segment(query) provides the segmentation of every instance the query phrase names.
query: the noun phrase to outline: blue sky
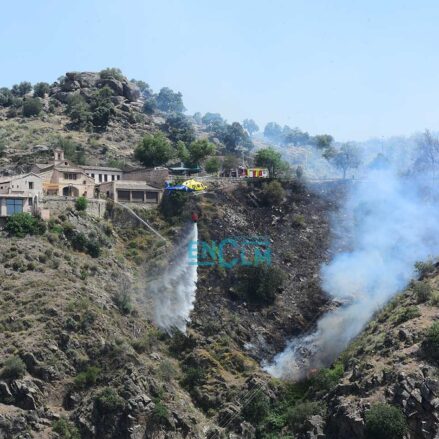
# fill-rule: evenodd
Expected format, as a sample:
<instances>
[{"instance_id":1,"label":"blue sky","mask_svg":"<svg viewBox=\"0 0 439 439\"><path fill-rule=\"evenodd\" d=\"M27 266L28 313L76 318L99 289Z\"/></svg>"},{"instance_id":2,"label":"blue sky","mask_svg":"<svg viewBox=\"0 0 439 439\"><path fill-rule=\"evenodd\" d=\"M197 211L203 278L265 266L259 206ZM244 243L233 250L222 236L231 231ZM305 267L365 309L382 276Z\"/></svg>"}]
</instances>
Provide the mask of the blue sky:
<instances>
[{"instance_id":1,"label":"blue sky","mask_svg":"<svg viewBox=\"0 0 439 439\"><path fill-rule=\"evenodd\" d=\"M312 134L331 133L339 140L360 140L368 138L412 133L427 128L437 131L439 118L438 56L439 30L439 1L373 0L304 1L286 0L224 0L220 2L196 0L73 0L15 0L2 3L2 25L0 29L0 86L8 86L23 80L52 82L66 71L97 71L111 66L120 67L127 76L145 80L156 90L165 85L182 92L189 112L220 112L230 122L252 116L261 126L272 120L308 131Z\"/></svg>"}]
</instances>

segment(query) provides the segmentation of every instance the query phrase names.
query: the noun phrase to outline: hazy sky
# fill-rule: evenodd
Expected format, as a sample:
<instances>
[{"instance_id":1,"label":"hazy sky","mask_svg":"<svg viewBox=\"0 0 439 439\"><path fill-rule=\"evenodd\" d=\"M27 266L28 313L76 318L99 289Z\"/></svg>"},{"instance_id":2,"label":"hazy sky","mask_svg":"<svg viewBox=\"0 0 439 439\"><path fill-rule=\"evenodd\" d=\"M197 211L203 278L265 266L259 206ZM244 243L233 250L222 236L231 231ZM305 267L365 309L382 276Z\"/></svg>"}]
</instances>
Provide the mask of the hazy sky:
<instances>
[{"instance_id":1,"label":"hazy sky","mask_svg":"<svg viewBox=\"0 0 439 439\"><path fill-rule=\"evenodd\" d=\"M252 116L261 126L272 120L307 130L312 134L327 132L342 140L411 133L426 128L437 130L439 118L439 54L439 1L371 0L306 1L284 0L223 0L219 2L202 0L72 0L3 0L0 32L0 85L8 86L23 80L51 82L66 71L97 71L110 66L120 67L127 76L145 80L156 90L165 85L182 92L189 112L220 112L230 122Z\"/></svg>"}]
</instances>

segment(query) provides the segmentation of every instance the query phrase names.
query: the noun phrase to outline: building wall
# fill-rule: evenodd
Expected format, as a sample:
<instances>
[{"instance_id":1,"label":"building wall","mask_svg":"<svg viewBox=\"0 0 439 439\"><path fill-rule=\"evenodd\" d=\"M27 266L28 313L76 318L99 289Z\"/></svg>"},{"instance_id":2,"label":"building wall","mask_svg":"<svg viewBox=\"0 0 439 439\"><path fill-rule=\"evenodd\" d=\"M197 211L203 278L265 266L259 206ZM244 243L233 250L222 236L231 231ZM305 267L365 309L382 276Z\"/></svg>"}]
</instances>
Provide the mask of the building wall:
<instances>
[{"instance_id":1,"label":"building wall","mask_svg":"<svg viewBox=\"0 0 439 439\"><path fill-rule=\"evenodd\" d=\"M123 173L122 171L108 171L97 168L95 169L86 169L85 171L88 176L94 179L95 183L98 184L106 182L117 181L122 179Z\"/></svg>"},{"instance_id":2,"label":"building wall","mask_svg":"<svg viewBox=\"0 0 439 439\"><path fill-rule=\"evenodd\" d=\"M22 201L23 209L22 207L22 212L32 213L33 211L33 203L32 206L29 202L29 198L17 195L17 197L15 198L10 196L8 197L2 197L0 194L0 217L7 217L8 215L7 202L8 198L9 200L18 199Z\"/></svg>"},{"instance_id":3,"label":"building wall","mask_svg":"<svg viewBox=\"0 0 439 439\"><path fill-rule=\"evenodd\" d=\"M63 170L53 169L50 181L46 183L46 194L52 195L65 196L64 189L71 187L71 192L67 195L78 196L85 196L90 199L94 197L95 184L93 179L82 173L72 172L67 169ZM65 178L65 174L76 174L76 179Z\"/></svg>"},{"instance_id":4,"label":"building wall","mask_svg":"<svg viewBox=\"0 0 439 439\"><path fill-rule=\"evenodd\" d=\"M136 181L143 181L157 188L163 188L170 175L168 169L140 169L123 173L123 180Z\"/></svg>"},{"instance_id":5,"label":"building wall","mask_svg":"<svg viewBox=\"0 0 439 439\"><path fill-rule=\"evenodd\" d=\"M107 196L117 202L124 202L144 204L159 204L163 195L163 191L152 190L141 186L135 187L130 187L129 183L125 186L122 181L120 182L103 183L99 187L101 195ZM154 198L149 194L157 194L156 198ZM124 197L118 192L120 191L124 192ZM143 192L143 196L139 195Z\"/></svg>"}]
</instances>

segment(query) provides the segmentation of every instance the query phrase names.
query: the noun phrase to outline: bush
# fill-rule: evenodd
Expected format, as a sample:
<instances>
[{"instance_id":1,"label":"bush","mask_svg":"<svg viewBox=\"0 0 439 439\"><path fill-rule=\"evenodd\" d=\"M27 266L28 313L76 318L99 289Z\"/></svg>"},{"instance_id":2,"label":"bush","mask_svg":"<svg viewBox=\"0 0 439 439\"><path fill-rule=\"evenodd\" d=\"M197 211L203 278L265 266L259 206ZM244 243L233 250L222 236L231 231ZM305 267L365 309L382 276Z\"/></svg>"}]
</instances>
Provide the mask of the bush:
<instances>
[{"instance_id":1,"label":"bush","mask_svg":"<svg viewBox=\"0 0 439 439\"><path fill-rule=\"evenodd\" d=\"M431 326L427 332L426 337L423 342L422 346L424 351L429 358L437 362L439 361L439 322L434 322Z\"/></svg>"},{"instance_id":2,"label":"bush","mask_svg":"<svg viewBox=\"0 0 439 439\"><path fill-rule=\"evenodd\" d=\"M323 391L328 392L334 388L338 384L339 380L343 377L344 371L344 367L342 363L337 363L331 368L324 368L320 370L316 375L311 378L311 381L317 392L318 391Z\"/></svg>"},{"instance_id":3,"label":"bush","mask_svg":"<svg viewBox=\"0 0 439 439\"><path fill-rule=\"evenodd\" d=\"M193 367L185 367L183 370L183 376L181 384L188 390L193 390L195 387L203 384L206 378L205 372L203 368L199 366L195 366Z\"/></svg>"},{"instance_id":4,"label":"bush","mask_svg":"<svg viewBox=\"0 0 439 439\"><path fill-rule=\"evenodd\" d=\"M88 205L88 201L86 197L82 196L80 196L80 197L76 199L75 204L76 209L79 211L84 211L86 210Z\"/></svg>"},{"instance_id":5,"label":"bush","mask_svg":"<svg viewBox=\"0 0 439 439\"><path fill-rule=\"evenodd\" d=\"M396 323L399 324L403 323L410 320L420 316L422 314L417 306L408 306L410 307L403 308L396 316Z\"/></svg>"},{"instance_id":6,"label":"bush","mask_svg":"<svg viewBox=\"0 0 439 439\"><path fill-rule=\"evenodd\" d=\"M27 117L39 115L42 110L42 104L39 98L32 98L24 100L22 110L24 118L25 117Z\"/></svg>"},{"instance_id":7,"label":"bush","mask_svg":"<svg viewBox=\"0 0 439 439\"><path fill-rule=\"evenodd\" d=\"M433 291L431 294L431 296L430 301L433 306L439 306L439 292L437 291Z\"/></svg>"},{"instance_id":8,"label":"bush","mask_svg":"<svg viewBox=\"0 0 439 439\"><path fill-rule=\"evenodd\" d=\"M14 95L22 97L29 93L32 89L32 85L29 81L24 81L18 84L13 85L12 89L11 90Z\"/></svg>"},{"instance_id":9,"label":"bush","mask_svg":"<svg viewBox=\"0 0 439 439\"><path fill-rule=\"evenodd\" d=\"M270 407L269 400L267 396L260 390L255 393L252 399L247 404L243 406L241 412L244 418L249 422L254 425L258 425L267 415L269 411Z\"/></svg>"},{"instance_id":10,"label":"bush","mask_svg":"<svg viewBox=\"0 0 439 439\"><path fill-rule=\"evenodd\" d=\"M74 383L75 381L75 386L79 388L83 388L90 387L96 384L98 378L101 371L101 369L97 367L93 366L89 366L85 371L79 373L75 378Z\"/></svg>"},{"instance_id":11,"label":"bush","mask_svg":"<svg viewBox=\"0 0 439 439\"><path fill-rule=\"evenodd\" d=\"M66 113L70 118L71 123L75 126L79 128L89 128L91 124L92 116L89 104L85 101L84 97L78 94L73 94L69 99L67 103Z\"/></svg>"},{"instance_id":12,"label":"bush","mask_svg":"<svg viewBox=\"0 0 439 439\"><path fill-rule=\"evenodd\" d=\"M99 75L101 79L114 79L120 81L122 81L126 79L122 72L119 68L107 68L99 72Z\"/></svg>"},{"instance_id":13,"label":"bush","mask_svg":"<svg viewBox=\"0 0 439 439\"><path fill-rule=\"evenodd\" d=\"M434 263L431 261L422 262L424 261L419 261L415 263L415 268L421 277L426 275L434 271L435 267Z\"/></svg>"},{"instance_id":14,"label":"bush","mask_svg":"<svg viewBox=\"0 0 439 439\"><path fill-rule=\"evenodd\" d=\"M366 438L371 439L403 439L407 431L407 423L405 418L401 411L397 408L387 404L381 403L375 405L365 414L365 424Z\"/></svg>"},{"instance_id":15,"label":"bush","mask_svg":"<svg viewBox=\"0 0 439 439\"><path fill-rule=\"evenodd\" d=\"M305 421L312 416L317 415L323 415L325 412L325 407L322 403L318 402L313 402L308 401L304 402L299 402L289 409L287 413L287 422L291 427L294 431L299 432L303 431Z\"/></svg>"},{"instance_id":16,"label":"bush","mask_svg":"<svg viewBox=\"0 0 439 439\"><path fill-rule=\"evenodd\" d=\"M166 421L168 421L167 420L169 416L169 412L167 408L160 400L156 400L152 414L154 421L158 424L160 424Z\"/></svg>"},{"instance_id":17,"label":"bush","mask_svg":"<svg viewBox=\"0 0 439 439\"><path fill-rule=\"evenodd\" d=\"M98 241L94 240L91 240L87 242L86 246L86 250L89 255L94 258L98 258L101 254L101 247Z\"/></svg>"},{"instance_id":18,"label":"bush","mask_svg":"<svg viewBox=\"0 0 439 439\"><path fill-rule=\"evenodd\" d=\"M432 289L430 285L424 282L416 282L413 287L413 291L416 297L417 302L420 303L424 303L430 299L432 293Z\"/></svg>"},{"instance_id":19,"label":"bush","mask_svg":"<svg viewBox=\"0 0 439 439\"><path fill-rule=\"evenodd\" d=\"M5 362L1 374L2 377L9 379L17 379L21 378L25 375L26 371L26 367L24 362L19 357L15 356L10 356Z\"/></svg>"},{"instance_id":20,"label":"bush","mask_svg":"<svg viewBox=\"0 0 439 439\"><path fill-rule=\"evenodd\" d=\"M52 422L52 427L53 431L59 435L59 439L81 439L80 433L76 427L70 422L65 418L63 417L59 419Z\"/></svg>"},{"instance_id":21,"label":"bush","mask_svg":"<svg viewBox=\"0 0 439 439\"><path fill-rule=\"evenodd\" d=\"M39 82L34 85L34 95L41 98L44 98L46 94L48 94L50 90L50 86L48 83L44 82Z\"/></svg>"},{"instance_id":22,"label":"bush","mask_svg":"<svg viewBox=\"0 0 439 439\"><path fill-rule=\"evenodd\" d=\"M285 192L282 186L279 181L274 180L267 184L264 184L262 191L263 198L265 205L276 205L280 204L285 196Z\"/></svg>"},{"instance_id":23,"label":"bush","mask_svg":"<svg viewBox=\"0 0 439 439\"><path fill-rule=\"evenodd\" d=\"M167 87L163 87L160 91L156 98L157 108L162 111L167 112L172 112L181 113L186 110L183 103L182 96L181 92L175 92Z\"/></svg>"},{"instance_id":24,"label":"bush","mask_svg":"<svg viewBox=\"0 0 439 439\"><path fill-rule=\"evenodd\" d=\"M237 280L237 291L240 296L254 303L259 304L268 305L273 303L275 299L277 291L281 288L285 278L284 273L276 267L271 266L245 267L238 267Z\"/></svg>"},{"instance_id":25,"label":"bush","mask_svg":"<svg viewBox=\"0 0 439 439\"><path fill-rule=\"evenodd\" d=\"M125 402L118 394L113 388L107 387L101 391L95 398L95 407L97 411L101 414L111 413L123 410L125 406Z\"/></svg>"},{"instance_id":26,"label":"bush","mask_svg":"<svg viewBox=\"0 0 439 439\"><path fill-rule=\"evenodd\" d=\"M44 221L39 218L37 218L28 213L22 212L8 217L5 229L11 236L15 236L19 238L22 238L29 234L32 235L40 235L45 233L46 229L46 225Z\"/></svg>"},{"instance_id":27,"label":"bush","mask_svg":"<svg viewBox=\"0 0 439 439\"><path fill-rule=\"evenodd\" d=\"M120 311L121 313L126 315L131 313L133 309L133 305L131 301L131 297L127 291L119 291L114 297L113 295L113 300L116 305Z\"/></svg>"}]
</instances>

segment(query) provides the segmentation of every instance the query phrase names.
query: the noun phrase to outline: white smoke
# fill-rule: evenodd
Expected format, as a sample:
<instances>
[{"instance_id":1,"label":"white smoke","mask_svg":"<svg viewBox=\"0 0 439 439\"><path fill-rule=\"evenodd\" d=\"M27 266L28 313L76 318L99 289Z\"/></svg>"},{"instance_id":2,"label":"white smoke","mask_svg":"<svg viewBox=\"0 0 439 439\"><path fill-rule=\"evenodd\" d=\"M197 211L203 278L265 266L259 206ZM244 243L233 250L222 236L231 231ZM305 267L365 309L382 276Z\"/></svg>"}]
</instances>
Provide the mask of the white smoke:
<instances>
[{"instance_id":1,"label":"white smoke","mask_svg":"<svg viewBox=\"0 0 439 439\"><path fill-rule=\"evenodd\" d=\"M271 364L266 366L266 370L274 376L290 379L299 379L304 377L310 369L329 365L361 330L376 310L382 306L394 295L405 288L414 275L414 266L415 262L439 256L439 208L434 201L434 186L436 182L430 179L401 178L391 169L369 172L368 178L352 185L345 207L344 216L351 221L350 228L352 232L352 249L337 255L329 264L321 267L322 289L345 304L326 314L319 320L315 331L291 341L283 352L277 355Z\"/></svg>"},{"instance_id":2,"label":"white smoke","mask_svg":"<svg viewBox=\"0 0 439 439\"><path fill-rule=\"evenodd\" d=\"M196 294L197 278L196 252L190 253L190 244L198 242L198 230L197 225L195 222L190 231L177 248L173 257L164 273L160 275L160 278L149 285L147 289L148 295L152 299L153 311L153 318L156 325L167 331L175 329L185 332L187 324L190 320L190 314L193 309Z\"/></svg>"}]
</instances>

